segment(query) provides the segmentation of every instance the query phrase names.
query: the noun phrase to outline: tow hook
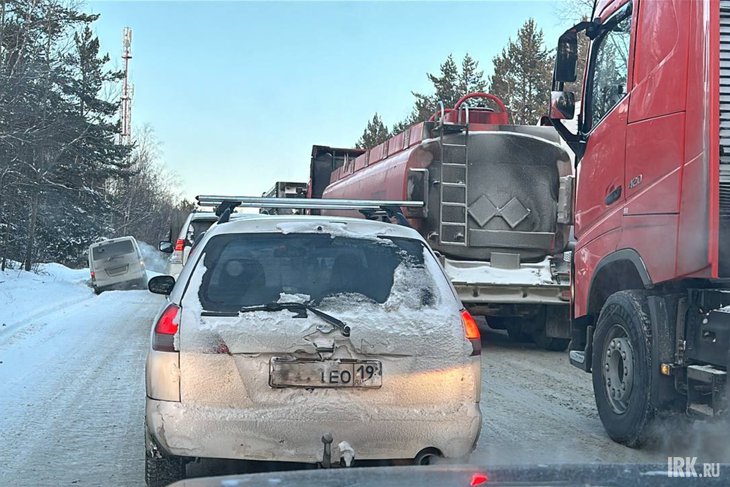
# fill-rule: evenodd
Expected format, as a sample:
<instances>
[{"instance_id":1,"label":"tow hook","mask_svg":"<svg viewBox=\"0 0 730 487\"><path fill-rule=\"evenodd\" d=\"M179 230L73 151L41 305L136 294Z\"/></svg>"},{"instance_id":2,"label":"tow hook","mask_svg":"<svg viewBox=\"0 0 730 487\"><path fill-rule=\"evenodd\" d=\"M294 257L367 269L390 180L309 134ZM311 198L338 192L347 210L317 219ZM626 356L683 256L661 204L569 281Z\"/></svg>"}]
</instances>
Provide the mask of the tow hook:
<instances>
[{"instance_id":1,"label":"tow hook","mask_svg":"<svg viewBox=\"0 0 730 487\"><path fill-rule=\"evenodd\" d=\"M327 433L322 436L321 440L324 445L323 458L321 464L323 468L331 468L331 447L333 440L331 433Z\"/></svg>"}]
</instances>

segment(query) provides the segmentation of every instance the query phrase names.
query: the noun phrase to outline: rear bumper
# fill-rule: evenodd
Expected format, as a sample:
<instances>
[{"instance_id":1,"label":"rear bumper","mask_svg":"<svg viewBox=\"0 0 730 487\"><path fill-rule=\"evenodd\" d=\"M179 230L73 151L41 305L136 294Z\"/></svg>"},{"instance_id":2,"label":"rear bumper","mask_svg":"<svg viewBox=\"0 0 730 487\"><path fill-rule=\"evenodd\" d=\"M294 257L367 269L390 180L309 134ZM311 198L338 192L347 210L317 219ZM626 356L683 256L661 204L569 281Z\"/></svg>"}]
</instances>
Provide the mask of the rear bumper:
<instances>
[{"instance_id":1,"label":"rear bumper","mask_svg":"<svg viewBox=\"0 0 730 487\"><path fill-rule=\"evenodd\" d=\"M462 302L469 304L553 304L567 305L570 299L564 299L570 291L570 274L562 278L553 274L549 258L537 263L522 263L516 269L504 269L491 266L489 262L479 261L456 261L444 258L443 267L456 290Z\"/></svg>"},{"instance_id":2,"label":"rear bumper","mask_svg":"<svg viewBox=\"0 0 730 487\"><path fill-rule=\"evenodd\" d=\"M411 459L422 449L432 447L439 449L446 457L456 458L468 455L474 448L480 433L482 418L478 403L464 404L449 411L410 407L381 409L376 407L366 413L355 412L347 417L341 410L330 414L320 411L311 411L310 417L290 417L288 408L243 410L218 407L187 406L179 402L157 401L146 398L146 423L151 436L162 450L169 454L188 457L219 458L312 463L322 461L323 449L322 436L326 433L333 435L332 458L336 462L341 454L337 446L342 440L347 442L354 448L356 458L364 460Z\"/></svg>"},{"instance_id":3,"label":"rear bumper","mask_svg":"<svg viewBox=\"0 0 730 487\"><path fill-rule=\"evenodd\" d=\"M96 278L93 282L94 286L99 288L131 283L138 281L146 280L147 277L145 269L140 269L129 272L119 276L110 277L102 276L100 279L98 274Z\"/></svg>"}]
</instances>

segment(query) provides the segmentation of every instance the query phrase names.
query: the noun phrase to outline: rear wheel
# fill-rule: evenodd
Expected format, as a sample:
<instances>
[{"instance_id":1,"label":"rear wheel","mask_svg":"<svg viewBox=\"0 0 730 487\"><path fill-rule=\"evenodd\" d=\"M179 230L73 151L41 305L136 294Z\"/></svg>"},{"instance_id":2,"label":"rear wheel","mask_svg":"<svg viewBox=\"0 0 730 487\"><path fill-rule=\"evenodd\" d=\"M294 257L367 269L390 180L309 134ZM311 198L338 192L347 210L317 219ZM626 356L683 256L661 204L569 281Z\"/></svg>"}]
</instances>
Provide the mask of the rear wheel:
<instances>
[{"instance_id":1,"label":"rear wheel","mask_svg":"<svg viewBox=\"0 0 730 487\"><path fill-rule=\"evenodd\" d=\"M537 346L545 350L554 351L565 351L570 343L570 338L555 338L547 336L545 327L544 325L533 331L532 338Z\"/></svg>"},{"instance_id":2,"label":"rear wheel","mask_svg":"<svg viewBox=\"0 0 730 487\"><path fill-rule=\"evenodd\" d=\"M95 286L93 286L94 293L97 295L101 294L104 290L103 288Z\"/></svg>"},{"instance_id":3,"label":"rear wheel","mask_svg":"<svg viewBox=\"0 0 730 487\"><path fill-rule=\"evenodd\" d=\"M145 479L147 487L163 487L183 479L186 477L185 459L181 457L165 455L161 452L152 439L145 424Z\"/></svg>"},{"instance_id":4,"label":"rear wheel","mask_svg":"<svg viewBox=\"0 0 730 487\"><path fill-rule=\"evenodd\" d=\"M654 411L651 405L651 378L652 362L651 351L649 347L651 326L646 296L643 291L621 291L610 296L600 312L594 337L592 361L593 367L592 373L594 394L599 415L608 434L614 441L632 447L640 447L649 438L649 427L654 417Z\"/></svg>"},{"instance_id":5,"label":"rear wheel","mask_svg":"<svg viewBox=\"0 0 730 487\"><path fill-rule=\"evenodd\" d=\"M506 329L508 334L509 339L513 342L518 343L523 343L532 341L531 335L525 331L519 319L515 319L515 323L508 325Z\"/></svg>"},{"instance_id":6,"label":"rear wheel","mask_svg":"<svg viewBox=\"0 0 730 487\"><path fill-rule=\"evenodd\" d=\"M185 478L185 464L182 458L178 457L170 457L164 456L160 457L156 457L147 452L145 459L145 478L147 487L164 487Z\"/></svg>"}]
</instances>

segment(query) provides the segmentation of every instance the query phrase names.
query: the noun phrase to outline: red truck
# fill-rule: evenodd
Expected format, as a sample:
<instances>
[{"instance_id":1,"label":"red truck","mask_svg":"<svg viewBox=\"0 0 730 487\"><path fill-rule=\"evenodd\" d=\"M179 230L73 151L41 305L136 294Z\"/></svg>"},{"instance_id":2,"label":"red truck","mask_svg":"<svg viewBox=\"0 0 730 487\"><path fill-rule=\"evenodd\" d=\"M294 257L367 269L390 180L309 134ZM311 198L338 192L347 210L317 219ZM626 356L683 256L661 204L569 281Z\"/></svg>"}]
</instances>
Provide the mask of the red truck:
<instances>
[{"instance_id":1,"label":"red truck","mask_svg":"<svg viewBox=\"0 0 730 487\"><path fill-rule=\"evenodd\" d=\"M473 93L463 96L452 109L443 107L430 121L416 124L367 151L313 146L308 197L347 199L424 201L424 207L404 211L408 220L440 255L442 264L464 304L473 314L486 316L490 326L506 330L517 341L533 340L540 347L551 350L566 350L569 340L570 267L563 257L570 244L570 216L567 212L571 204L572 166L570 156L553 127L511 125L504 105L497 97L484 93Z\"/></svg>"},{"instance_id":2,"label":"red truck","mask_svg":"<svg viewBox=\"0 0 730 487\"><path fill-rule=\"evenodd\" d=\"M651 435L653 419L675 412L713 418L725 415L728 403L726 382L730 343L730 274L730 2L713 0L598 0L590 21L581 22L564 33L558 41L550 114L551 121L576 154L575 235L570 363L592 374L595 400L602 423L613 440L631 446L639 446ZM569 131L560 121L572 118L576 97L563 84L576 81L577 40L587 35L590 45L583 85L583 96L577 134Z\"/></svg>"}]
</instances>

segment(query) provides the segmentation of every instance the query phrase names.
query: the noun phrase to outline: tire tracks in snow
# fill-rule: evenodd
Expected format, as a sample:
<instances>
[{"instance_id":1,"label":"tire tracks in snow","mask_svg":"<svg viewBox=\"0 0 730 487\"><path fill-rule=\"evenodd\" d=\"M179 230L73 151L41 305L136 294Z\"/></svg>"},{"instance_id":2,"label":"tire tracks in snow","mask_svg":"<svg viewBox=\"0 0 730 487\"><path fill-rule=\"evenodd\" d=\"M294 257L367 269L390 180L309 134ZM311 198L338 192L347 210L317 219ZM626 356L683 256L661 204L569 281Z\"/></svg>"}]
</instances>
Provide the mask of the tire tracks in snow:
<instances>
[{"instance_id":1,"label":"tire tracks in snow","mask_svg":"<svg viewBox=\"0 0 730 487\"><path fill-rule=\"evenodd\" d=\"M151 320L163 300L142 291L108 292L62 311L55 311L41 319L46 325L24 336L11 347L0 347L0 353L11 353L11 360L0 365L0 435L0 485L143 485L144 356L147 350Z\"/></svg>"}]
</instances>

